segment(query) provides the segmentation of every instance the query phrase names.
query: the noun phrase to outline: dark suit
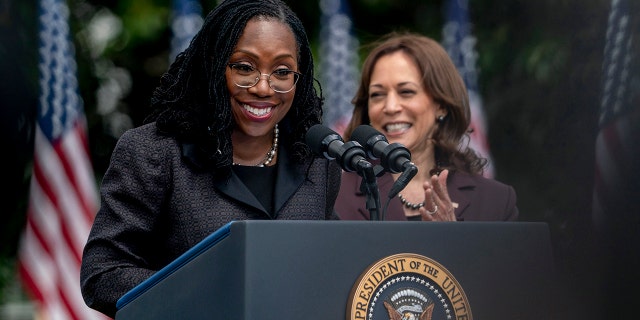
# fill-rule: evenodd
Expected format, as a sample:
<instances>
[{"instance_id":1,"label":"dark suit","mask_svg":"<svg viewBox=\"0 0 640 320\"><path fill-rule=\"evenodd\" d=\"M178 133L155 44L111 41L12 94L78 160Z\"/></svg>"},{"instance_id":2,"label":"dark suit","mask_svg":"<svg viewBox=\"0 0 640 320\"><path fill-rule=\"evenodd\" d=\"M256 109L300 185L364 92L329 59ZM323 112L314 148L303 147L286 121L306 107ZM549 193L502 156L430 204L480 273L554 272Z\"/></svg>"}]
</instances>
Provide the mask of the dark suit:
<instances>
[{"instance_id":1,"label":"dark suit","mask_svg":"<svg viewBox=\"0 0 640 320\"><path fill-rule=\"evenodd\" d=\"M189 165L182 155L181 145L173 138L158 134L155 124L149 124L126 132L119 140L113 152L111 162L102 182L101 191L101 205L85 247L81 270L81 285L85 300L89 306L114 316L117 299L213 232L232 220L261 219L272 219L267 211L234 172L230 179L216 180L211 172ZM303 164L292 163L285 147L279 149L274 192L274 211L276 220L321 220L338 219L332 208L340 186L341 169L335 162L320 158L309 159Z\"/></svg>"},{"instance_id":2,"label":"dark suit","mask_svg":"<svg viewBox=\"0 0 640 320\"><path fill-rule=\"evenodd\" d=\"M516 194L513 187L494 180L485 178L479 175L472 175L460 172L450 172L447 181L447 187L451 201L458 204L455 213L458 220L471 221L517 221L519 213L516 204ZM368 220L370 216L366 206L366 195L360 191L361 177L354 173L344 172L342 176L341 191L336 202L335 209L341 220ZM390 174L386 173L377 180L381 201L380 215L387 202L389 192L394 182ZM384 220L407 220L401 203L398 197L394 197L390 202Z\"/></svg>"}]
</instances>

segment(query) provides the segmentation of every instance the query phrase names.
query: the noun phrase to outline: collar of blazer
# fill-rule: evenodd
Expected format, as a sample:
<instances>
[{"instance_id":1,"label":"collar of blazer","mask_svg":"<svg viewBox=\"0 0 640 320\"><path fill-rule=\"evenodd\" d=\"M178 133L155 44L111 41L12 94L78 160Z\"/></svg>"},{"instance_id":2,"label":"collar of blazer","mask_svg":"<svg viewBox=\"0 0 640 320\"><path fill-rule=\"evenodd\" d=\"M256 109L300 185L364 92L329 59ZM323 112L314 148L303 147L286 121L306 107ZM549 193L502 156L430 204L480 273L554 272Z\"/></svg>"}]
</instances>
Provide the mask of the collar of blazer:
<instances>
[{"instance_id":1,"label":"collar of blazer","mask_svg":"<svg viewBox=\"0 0 640 320\"><path fill-rule=\"evenodd\" d=\"M301 184L305 181L307 169L312 163L308 162L302 165L293 163L290 157L290 154L286 147L282 146L278 150L277 164L277 175L275 183L274 195L275 199L274 208L275 212L278 212L289 198L294 194ZM215 183L217 189L230 197L264 211L263 207L257 199L248 189L236 174L233 172L229 180L216 180Z\"/></svg>"}]
</instances>

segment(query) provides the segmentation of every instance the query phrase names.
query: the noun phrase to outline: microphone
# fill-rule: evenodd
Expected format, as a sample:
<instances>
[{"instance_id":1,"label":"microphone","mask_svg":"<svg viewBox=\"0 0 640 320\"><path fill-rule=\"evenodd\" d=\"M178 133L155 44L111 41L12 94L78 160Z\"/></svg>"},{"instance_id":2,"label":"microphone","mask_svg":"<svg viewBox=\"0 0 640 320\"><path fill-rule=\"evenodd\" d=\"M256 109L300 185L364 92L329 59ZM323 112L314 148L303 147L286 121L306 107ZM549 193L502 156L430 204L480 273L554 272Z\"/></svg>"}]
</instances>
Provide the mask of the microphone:
<instances>
[{"instance_id":1,"label":"microphone","mask_svg":"<svg viewBox=\"0 0 640 320\"><path fill-rule=\"evenodd\" d=\"M385 136L370 125L359 125L353 132L351 136L351 140L355 140L365 147L368 155L371 159L381 159L381 163L384 169L392 173L402 173L393 185L389 192L388 197L390 199L396 196L400 191L406 187L409 182L418 172L418 168L410 160L411 155L409 150L403 145L399 143L395 143L389 144Z\"/></svg>"},{"instance_id":2,"label":"microphone","mask_svg":"<svg viewBox=\"0 0 640 320\"><path fill-rule=\"evenodd\" d=\"M350 139L356 141L366 149L369 158L374 159L380 158L382 166L388 171L392 173L399 173L403 172L408 168L415 165L410 161L411 156L410 151L403 145L399 143L395 143L389 144L385 136L370 125L359 125L353 132Z\"/></svg>"},{"instance_id":3,"label":"microphone","mask_svg":"<svg viewBox=\"0 0 640 320\"><path fill-rule=\"evenodd\" d=\"M307 145L317 154L321 155L330 160L336 160L345 171L350 172L358 171L364 168L370 168L373 166L365 159L366 155L363 147L357 141L352 141L345 143L340 135L331 129L321 124L316 124L308 130L305 137Z\"/></svg>"}]
</instances>

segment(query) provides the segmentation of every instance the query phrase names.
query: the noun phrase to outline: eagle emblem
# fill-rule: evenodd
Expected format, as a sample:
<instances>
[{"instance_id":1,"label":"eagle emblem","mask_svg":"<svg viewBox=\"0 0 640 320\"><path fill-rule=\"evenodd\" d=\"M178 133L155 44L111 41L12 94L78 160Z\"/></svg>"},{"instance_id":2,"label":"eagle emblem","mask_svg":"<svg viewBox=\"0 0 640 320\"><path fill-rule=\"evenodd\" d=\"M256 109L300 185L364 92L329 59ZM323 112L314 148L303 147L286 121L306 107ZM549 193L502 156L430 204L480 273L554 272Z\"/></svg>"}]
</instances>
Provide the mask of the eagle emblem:
<instances>
[{"instance_id":1,"label":"eagle emblem","mask_svg":"<svg viewBox=\"0 0 640 320\"><path fill-rule=\"evenodd\" d=\"M431 320L435 305L426 294L415 289L401 289L396 292L391 294L388 300L383 302L386 310L387 310L390 320Z\"/></svg>"}]
</instances>

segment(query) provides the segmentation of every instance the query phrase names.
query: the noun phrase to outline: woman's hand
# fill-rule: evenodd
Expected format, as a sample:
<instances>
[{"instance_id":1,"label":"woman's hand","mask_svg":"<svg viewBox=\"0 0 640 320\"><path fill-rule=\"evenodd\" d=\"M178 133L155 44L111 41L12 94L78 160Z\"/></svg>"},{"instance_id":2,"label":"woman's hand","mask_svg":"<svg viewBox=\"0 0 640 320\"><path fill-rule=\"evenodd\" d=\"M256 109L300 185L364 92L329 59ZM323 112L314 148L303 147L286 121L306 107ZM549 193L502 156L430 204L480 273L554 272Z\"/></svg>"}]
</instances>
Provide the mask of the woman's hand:
<instances>
[{"instance_id":1,"label":"woman's hand","mask_svg":"<svg viewBox=\"0 0 640 320\"><path fill-rule=\"evenodd\" d=\"M447 189L447 179L449 171L444 169L439 175L433 175L430 180L424 183L425 197L425 205L419 209L423 221L456 221L456 218L454 210L454 206L449 196Z\"/></svg>"}]
</instances>

